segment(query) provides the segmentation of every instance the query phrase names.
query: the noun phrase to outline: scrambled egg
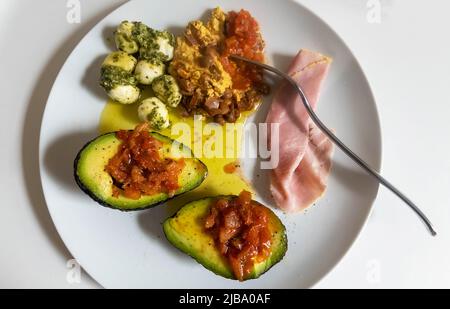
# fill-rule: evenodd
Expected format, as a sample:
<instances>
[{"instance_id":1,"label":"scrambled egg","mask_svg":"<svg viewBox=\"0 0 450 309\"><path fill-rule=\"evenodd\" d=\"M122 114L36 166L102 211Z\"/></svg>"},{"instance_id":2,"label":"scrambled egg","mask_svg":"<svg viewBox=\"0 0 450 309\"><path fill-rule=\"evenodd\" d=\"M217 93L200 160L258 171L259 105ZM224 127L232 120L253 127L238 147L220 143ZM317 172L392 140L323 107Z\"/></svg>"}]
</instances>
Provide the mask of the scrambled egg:
<instances>
[{"instance_id":1,"label":"scrambled egg","mask_svg":"<svg viewBox=\"0 0 450 309\"><path fill-rule=\"evenodd\" d=\"M226 90L232 88L232 81L231 77L225 70L221 62L217 53L211 53L208 55L210 64L207 66L204 65L205 49L209 46L216 46L224 37L224 31L226 15L220 8L216 8L212 13L210 19L206 24L199 20L191 22L188 26L183 37L177 38L177 44L172 62L169 71L172 76L177 76L179 80L183 80L196 91L200 91L208 97L220 97L224 94Z\"/></svg>"}]
</instances>

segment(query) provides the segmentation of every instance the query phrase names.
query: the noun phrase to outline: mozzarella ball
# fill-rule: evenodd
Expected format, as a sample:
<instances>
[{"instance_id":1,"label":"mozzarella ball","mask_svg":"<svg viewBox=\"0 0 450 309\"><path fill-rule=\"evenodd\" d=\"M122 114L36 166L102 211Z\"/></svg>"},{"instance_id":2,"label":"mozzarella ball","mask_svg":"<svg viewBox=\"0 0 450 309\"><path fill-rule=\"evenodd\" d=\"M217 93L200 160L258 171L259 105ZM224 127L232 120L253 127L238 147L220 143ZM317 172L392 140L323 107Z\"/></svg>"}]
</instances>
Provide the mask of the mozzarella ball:
<instances>
[{"instance_id":1,"label":"mozzarella ball","mask_svg":"<svg viewBox=\"0 0 450 309\"><path fill-rule=\"evenodd\" d=\"M111 66L120 68L129 73L132 73L136 66L137 62L136 58L122 51L117 51L119 52L114 52L107 56L103 63L103 67L107 66Z\"/></svg>"},{"instance_id":2,"label":"mozzarella ball","mask_svg":"<svg viewBox=\"0 0 450 309\"><path fill-rule=\"evenodd\" d=\"M139 83L145 85L151 85L154 80L160 76L164 75L165 69L165 64L158 60L140 60L137 64L135 71L135 75Z\"/></svg>"},{"instance_id":3,"label":"mozzarella ball","mask_svg":"<svg viewBox=\"0 0 450 309\"><path fill-rule=\"evenodd\" d=\"M169 113L166 106L156 97L153 97L142 101L138 109L138 114L141 121L148 122L153 129L159 131L168 128L170 125L169 117Z\"/></svg>"},{"instance_id":4,"label":"mozzarella ball","mask_svg":"<svg viewBox=\"0 0 450 309\"><path fill-rule=\"evenodd\" d=\"M131 85L117 85L112 88L112 89L108 91L108 96L109 94L110 98L122 104L132 104L138 101L140 96L140 90L138 87Z\"/></svg>"},{"instance_id":5,"label":"mozzarella ball","mask_svg":"<svg viewBox=\"0 0 450 309\"><path fill-rule=\"evenodd\" d=\"M152 88L156 96L162 101L169 106L174 108L178 106L182 99L182 95L179 87L176 81L172 76L168 75L164 75L156 79L155 79L152 85Z\"/></svg>"}]
</instances>

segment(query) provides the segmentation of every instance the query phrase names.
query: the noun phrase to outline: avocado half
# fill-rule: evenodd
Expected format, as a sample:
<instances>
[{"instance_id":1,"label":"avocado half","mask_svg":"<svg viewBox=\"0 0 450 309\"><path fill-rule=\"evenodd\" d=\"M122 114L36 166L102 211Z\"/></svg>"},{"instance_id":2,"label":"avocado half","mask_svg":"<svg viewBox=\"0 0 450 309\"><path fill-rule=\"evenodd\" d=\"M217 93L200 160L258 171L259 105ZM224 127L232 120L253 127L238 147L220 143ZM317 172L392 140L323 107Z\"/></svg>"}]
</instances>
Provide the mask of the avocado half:
<instances>
[{"instance_id":1,"label":"avocado half","mask_svg":"<svg viewBox=\"0 0 450 309\"><path fill-rule=\"evenodd\" d=\"M116 132L103 135L86 144L76 157L74 164L74 176L79 187L94 200L103 206L123 211L136 211L154 207L159 205L174 197L190 191L198 187L206 178L208 171L206 165L196 158L188 147L169 138L160 134L153 132L149 132L152 136L163 143L162 156L168 158L184 158L186 164L179 177L180 188L176 191L174 196L170 197L167 193L163 193L152 195L146 195L137 200L130 199L121 195L117 198L113 197L112 193L113 181L112 177L104 170L109 161L118 151L121 142L116 136Z\"/></svg>"},{"instance_id":2,"label":"avocado half","mask_svg":"<svg viewBox=\"0 0 450 309\"><path fill-rule=\"evenodd\" d=\"M230 199L236 196L219 197L207 198L189 203L183 207L180 211L163 223L164 232L166 237L171 244L180 250L193 258L204 267L218 275L230 279L237 280L227 260L216 247L214 239L210 234L205 232L204 225L204 220L209 213L212 203L219 198L228 198ZM272 233L272 251L269 257L265 260L256 264L250 274L245 280L256 279L269 270L269 269L282 260L287 250L287 237L285 227L278 217L269 209L270 214L269 227ZM254 202L264 207L265 206L255 201Z\"/></svg>"}]
</instances>

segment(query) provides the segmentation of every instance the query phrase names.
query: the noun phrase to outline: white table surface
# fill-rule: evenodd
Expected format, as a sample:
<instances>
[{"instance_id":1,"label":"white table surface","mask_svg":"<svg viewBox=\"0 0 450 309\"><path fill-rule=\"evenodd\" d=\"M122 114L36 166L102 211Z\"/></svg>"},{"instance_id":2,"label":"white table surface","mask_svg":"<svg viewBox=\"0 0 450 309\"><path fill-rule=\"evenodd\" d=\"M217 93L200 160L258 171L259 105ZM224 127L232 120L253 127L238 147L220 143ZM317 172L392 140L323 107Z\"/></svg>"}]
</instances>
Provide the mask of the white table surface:
<instances>
[{"instance_id":1,"label":"white table surface","mask_svg":"<svg viewBox=\"0 0 450 309\"><path fill-rule=\"evenodd\" d=\"M345 40L358 58L368 77L376 97L383 127L383 171L385 176L397 184L418 203L433 221L439 234L437 238L431 238L415 216L396 198L385 189L380 189L373 214L358 240L341 263L315 287L322 288L450 288L450 144L448 137L450 129L450 39L448 35L450 2L441 0L379 0L382 11L380 23L368 23L368 5L374 0L299 0L328 22ZM66 278L68 271L67 262L71 257L58 235L49 216L40 185L38 161L38 138L42 114L50 89L58 71L75 45L94 24L126 0L81 0L81 24L69 24L66 18L68 0L1 0L0 5L0 65L2 69L0 111L1 118L0 129L0 189L3 197L0 206L0 288L99 288L98 284L83 271L80 283L70 284Z\"/></svg>"}]
</instances>

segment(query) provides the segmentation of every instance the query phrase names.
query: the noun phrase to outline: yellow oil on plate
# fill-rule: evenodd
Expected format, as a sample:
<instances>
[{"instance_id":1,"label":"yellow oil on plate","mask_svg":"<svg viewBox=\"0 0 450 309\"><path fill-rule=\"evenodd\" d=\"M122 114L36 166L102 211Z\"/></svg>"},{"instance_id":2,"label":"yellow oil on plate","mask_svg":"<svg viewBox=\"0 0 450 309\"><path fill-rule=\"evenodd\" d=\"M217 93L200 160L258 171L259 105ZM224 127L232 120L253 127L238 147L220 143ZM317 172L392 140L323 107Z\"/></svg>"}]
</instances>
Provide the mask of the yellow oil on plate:
<instances>
[{"instance_id":1,"label":"yellow oil on plate","mask_svg":"<svg viewBox=\"0 0 450 309\"><path fill-rule=\"evenodd\" d=\"M208 169L208 176L201 186L196 189L168 202L171 208L181 207L188 202L206 197L225 195L237 195L243 190L254 192L249 182L244 179L239 167L239 158L241 150L243 131L244 125L251 113L244 113L235 124L228 124L224 126L208 122L205 118L181 117L178 109L170 109L169 115L171 124L169 128L158 132L190 147L195 156L205 163ZM140 123L137 110L139 104L125 105L109 100L106 105L101 115L99 129L101 134L113 132L120 130L132 130ZM224 168L230 165L237 165L236 171L232 173L226 172ZM149 93L144 91L143 98L149 97Z\"/></svg>"}]
</instances>

